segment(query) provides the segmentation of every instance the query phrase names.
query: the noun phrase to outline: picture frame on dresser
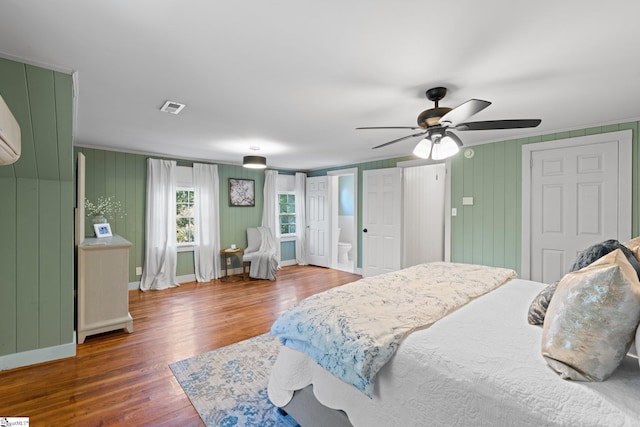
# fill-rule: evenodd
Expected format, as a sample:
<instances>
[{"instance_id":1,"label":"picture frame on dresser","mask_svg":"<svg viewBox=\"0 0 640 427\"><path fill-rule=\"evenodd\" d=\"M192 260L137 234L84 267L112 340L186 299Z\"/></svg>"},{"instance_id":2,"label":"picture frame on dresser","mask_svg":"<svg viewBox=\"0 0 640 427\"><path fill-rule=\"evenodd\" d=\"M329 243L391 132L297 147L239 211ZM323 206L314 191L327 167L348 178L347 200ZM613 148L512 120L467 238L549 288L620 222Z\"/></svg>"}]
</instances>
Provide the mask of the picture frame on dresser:
<instances>
[{"instance_id":1,"label":"picture frame on dresser","mask_svg":"<svg viewBox=\"0 0 640 427\"><path fill-rule=\"evenodd\" d=\"M112 232L109 223L96 223L98 224L94 224L94 226L95 234L97 238L108 237L112 237Z\"/></svg>"}]
</instances>

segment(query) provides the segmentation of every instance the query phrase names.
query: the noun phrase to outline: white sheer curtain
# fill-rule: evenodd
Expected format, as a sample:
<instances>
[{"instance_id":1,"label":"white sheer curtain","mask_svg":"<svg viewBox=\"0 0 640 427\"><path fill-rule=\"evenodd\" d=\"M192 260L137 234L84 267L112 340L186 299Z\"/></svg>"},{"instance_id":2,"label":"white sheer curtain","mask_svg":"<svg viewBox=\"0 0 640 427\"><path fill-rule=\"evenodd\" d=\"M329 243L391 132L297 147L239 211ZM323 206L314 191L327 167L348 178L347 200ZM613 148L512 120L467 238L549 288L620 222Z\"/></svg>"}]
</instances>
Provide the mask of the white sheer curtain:
<instances>
[{"instance_id":1,"label":"white sheer curtain","mask_svg":"<svg viewBox=\"0 0 640 427\"><path fill-rule=\"evenodd\" d=\"M221 277L220 251L219 208L219 181L217 165L199 164L194 162L193 167L194 207L194 226L195 230L194 251L195 277L198 282L206 282Z\"/></svg>"},{"instance_id":2,"label":"white sheer curtain","mask_svg":"<svg viewBox=\"0 0 640 427\"><path fill-rule=\"evenodd\" d=\"M277 183L278 172L274 170L265 170L265 179L263 193L264 197L263 204L262 226L270 228L275 241L277 259L279 266L281 257L279 218L278 204Z\"/></svg>"},{"instance_id":3,"label":"white sheer curtain","mask_svg":"<svg viewBox=\"0 0 640 427\"><path fill-rule=\"evenodd\" d=\"M295 174L295 191L296 225L296 260L299 265L307 265L306 227L306 182L307 174L299 172Z\"/></svg>"},{"instance_id":4,"label":"white sheer curtain","mask_svg":"<svg viewBox=\"0 0 640 427\"><path fill-rule=\"evenodd\" d=\"M177 286L176 276L177 254L176 231L176 192L175 179L176 161L148 159L147 166L146 224L146 242L144 268L140 286L140 290L159 290Z\"/></svg>"}]
</instances>

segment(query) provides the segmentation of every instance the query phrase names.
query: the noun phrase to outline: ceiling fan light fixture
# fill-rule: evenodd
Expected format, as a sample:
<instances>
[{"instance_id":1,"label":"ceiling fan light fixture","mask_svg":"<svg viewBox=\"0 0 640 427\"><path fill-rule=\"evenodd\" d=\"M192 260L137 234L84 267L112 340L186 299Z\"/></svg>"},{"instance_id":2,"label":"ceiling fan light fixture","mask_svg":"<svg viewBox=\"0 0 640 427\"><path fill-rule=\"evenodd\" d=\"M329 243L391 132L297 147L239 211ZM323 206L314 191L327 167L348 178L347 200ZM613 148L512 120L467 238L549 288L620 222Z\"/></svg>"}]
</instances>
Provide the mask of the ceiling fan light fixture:
<instances>
[{"instance_id":1,"label":"ceiling fan light fixture","mask_svg":"<svg viewBox=\"0 0 640 427\"><path fill-rule=\"evenodd\" d=\"M244 156L243 161L243 167L253 169L265 169L267 166L266 162L266 158L261 156Z\"/></svg>"},{"instance_id":2,"label":"ceiling fan light fixture","mask_svg":"<svg viewBox=\"0 0 640 427\"><path fill-rule=\"evenodd\" d=\"M446 135L440 139L439 143L435 144L434 145L432 150L431 157L434 160L442 160L450 157L456 154L459 150L459 146L454 139L450 135Z\"/></svg>"},{"instance_id":3,"label":"ceiling fan light fixture","mask_svg":"<svg viewBox=\"0 0 640 427\"><path fill-rule=\"evenodd\" d=\"M426 159L429 159L431 154L433 143L429 137L426 137L420 141L415 147L413 151L413 154L418 157Z\"/></svg>"}]
</instances>

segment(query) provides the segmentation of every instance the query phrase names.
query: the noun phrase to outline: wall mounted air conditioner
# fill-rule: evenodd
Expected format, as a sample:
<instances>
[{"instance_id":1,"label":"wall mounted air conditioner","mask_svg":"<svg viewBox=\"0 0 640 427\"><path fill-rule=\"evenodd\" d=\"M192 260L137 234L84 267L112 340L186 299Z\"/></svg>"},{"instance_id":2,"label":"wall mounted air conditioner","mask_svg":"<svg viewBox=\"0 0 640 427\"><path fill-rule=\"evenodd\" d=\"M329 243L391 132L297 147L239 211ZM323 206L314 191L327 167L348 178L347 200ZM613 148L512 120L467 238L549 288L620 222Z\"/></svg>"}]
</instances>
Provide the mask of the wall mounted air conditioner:
<instances>
[{"instance_id":1,"label":"wall mounted air conditioner","mask_svg":"<svg viewBox=\"0 0 640 427\"><path fill-rule=\"evenodd\" d=\"M20 128L15 118L9 109L2 97L0 95L0 165L8 165L14 163L19 159L21 152L21 135Z\"/></svg>"}]
</instances>

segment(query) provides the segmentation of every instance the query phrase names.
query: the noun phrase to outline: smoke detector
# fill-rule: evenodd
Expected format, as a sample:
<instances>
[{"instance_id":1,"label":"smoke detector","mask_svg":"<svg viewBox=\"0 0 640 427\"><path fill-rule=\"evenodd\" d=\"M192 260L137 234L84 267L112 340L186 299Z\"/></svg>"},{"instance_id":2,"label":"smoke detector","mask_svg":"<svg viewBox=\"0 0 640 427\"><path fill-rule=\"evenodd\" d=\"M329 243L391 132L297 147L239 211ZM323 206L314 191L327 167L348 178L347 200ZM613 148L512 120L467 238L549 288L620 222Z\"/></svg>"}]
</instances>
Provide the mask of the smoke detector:
<instances>
[{"instance_id":1,"label":"smoke detector","mask_svg":"<svg viewBox=\"0 0 640 427\"><path fill-rule=\"evenodd\" d=\"M168 99L160 109L161 111L173 114L179 114L181 111L186 105L174 101L170 101Z\"/></svg>"}]
</instances>

